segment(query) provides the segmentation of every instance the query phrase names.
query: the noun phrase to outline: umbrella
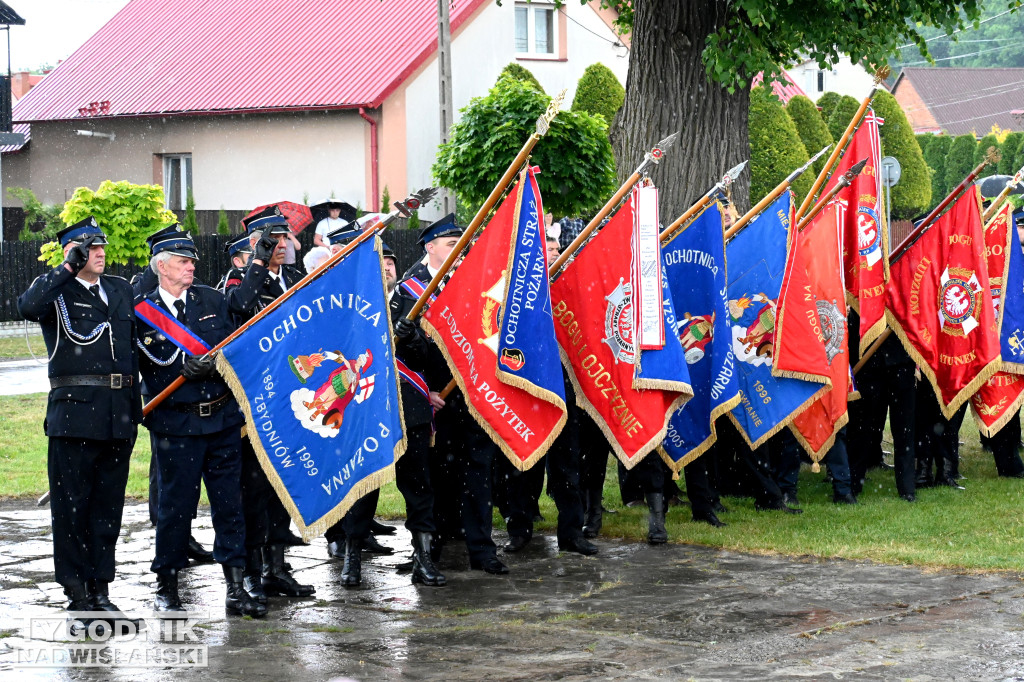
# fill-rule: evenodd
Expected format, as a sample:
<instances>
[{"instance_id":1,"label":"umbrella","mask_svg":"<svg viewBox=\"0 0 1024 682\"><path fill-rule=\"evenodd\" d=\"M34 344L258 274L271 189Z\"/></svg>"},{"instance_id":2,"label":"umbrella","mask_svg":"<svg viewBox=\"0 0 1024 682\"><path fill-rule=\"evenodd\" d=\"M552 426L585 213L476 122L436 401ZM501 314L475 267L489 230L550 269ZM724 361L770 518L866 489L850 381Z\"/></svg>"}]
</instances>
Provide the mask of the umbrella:
<instances>
[{"instance_id":1,"label":"umbrella","mask_svg":"<svg viewBox=\"0 0 1024 682\"><path fill-rule=\"evenodd\" d=\"M247 214L243 219L244 220L270 207L274 206L278 207L282 215L288 222L293 234L297 234L314 222L311 213L310 208L303 204L286 201L282 201L257 207Z\"/></svg>"},{"instance_id":2,"label":"umbrella","mask_svg":"<svg viewBox=\"0 0 1024 682\"><path fill-rule=\"evenodd\" d=\"M1012 181L1013 176L1007 175L992 175L975 181L975 184L979 186L983 198L987 199L996 197L1006 186L1008 182ZM1011 194L1024 194L1024 183L1019 183L1011 190Z\"/></svg>"},{"instance_id":3,"label":"umbrella","mask_svg":"<svg viewBox=\"0 0 1024 682\"><path fill-rule=\"evenodd\" d=\"M333 205L342 209L339 218L349 223L357 218L357 209L346 202L334 199L329 199L308 207L312 215L313 222L317 224L322 220L328 217L328 209Z\"/></svg>"}]
</instances>

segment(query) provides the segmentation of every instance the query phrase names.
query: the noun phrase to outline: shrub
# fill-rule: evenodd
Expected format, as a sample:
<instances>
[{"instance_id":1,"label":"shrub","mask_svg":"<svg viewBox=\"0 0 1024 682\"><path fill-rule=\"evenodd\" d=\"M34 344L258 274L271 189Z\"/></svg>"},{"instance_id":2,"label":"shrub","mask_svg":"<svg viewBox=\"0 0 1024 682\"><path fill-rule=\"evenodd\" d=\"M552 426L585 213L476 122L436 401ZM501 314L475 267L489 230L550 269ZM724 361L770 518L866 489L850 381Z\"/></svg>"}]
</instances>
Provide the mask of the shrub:
<instances>
[{"instance_id":1,"label":"shrub","mask_svg":"<svg viewBox=\"0 0 1024 682\"><path fill-rule=\"evenodd\" d=\"M860 102L850 96L844 95L839 100L827 120L828 129L834 140L838 142L842 137L849 123L860 106Z\"/></svg>"},{"instance_id":2,"label":"shrub","mask_svg":"<svg viewBox=\"0 0 1024 682\"><path fill-rule=\"evenodd\" d=\"M881 141L883 155L896 157L901 166L901 179L891 190L891 214L896 219L911 219L923 213L928 209L932 198L931 178L920 148L903 111L895 97L885 91L879 91L874 96L872 106L876 114L886 121L881 127Z\"/></svg>"},{"instance_id":3,"label":"shrub","mask_svg":"<svg viewBox=\"0 0 1024 682\"><path fill-rule=\"evenodd\" d=\"M915 134L915 136L923 155L927 156L927 149L936 136L931 133L926 133L922 134Z\"/></svg>"},{"instance_id":4,"label":"shrub","mask_svg":"<svg viewBox=\"0 0 1024 682\"><path fill-rule=\"evenodd\" d=\"M502 70L496 82L500 82L503 76L508 76L520 82L528 84L540 93L544 93L544 89L531 71L516 62L511 62Z\"/></svg>"},{"instance_id":5,"label":"shrub","mask_svg":"<svg viewBox=\"0 0 1024 682\"><path fill-rule=\"evenodd\" d=\"M218 235L231 236L231 229L227 213L222 205L218 214L218 221L216 230Z\"/></svg>"},{"instance_id":6,"label":"shrub","mask_svg":"<svg viewBox=\"0 0 1024 682\"><path fill-rule=\"evenodd\" d=\"M953 139L946 161L946 169L945 184L947 193L960 183L971 171L974 166L974 157L977 146L977 140L973 134L964 134Z\"/></svg>"},{"instance_id":7,"label":"shrub","mask_svg":"<svg viewBox=\"0 0 1024 682\"><path fill-rule=\"evenodd\" d=\"M946 178L946 161L953 139L946 134L933 137L924 155L924 159L931 173L932 197L930 204L932 208L948 194L949 188Z\"/></svg>"},{"instance_id":8,"label":"shrub","mask_svg":"<svg viewBox=\"0 0 1024 682\"><path fill-rule=\"evenodd\" d=\"M581 111L594 115L601 115L610 126L615 115L624 103L625 93L624 88L610 69L601 63L596 63L587 67L577 84L577 88L571 108L572 111Z\"/></svg>"},{"instance_id":9,"label":"shrub","mask_svg":"<svg viewBox=\"0 0 1024 682\"><path fill-rule=\"evenodd\" d=\"M753 205L768 194L794 170L807 162L809 158L792 119L787 114L779 100L766 87L760 86L751 90L748 124L748 131L751 154L750 165L751 171L750 200ZM793 183L793 188L799 202L810 189L813 179L811 173L806 172Z\"/></svg>"},{"instance_id":10,"label":"shrub","mask_svg":"<svg viewBox=\"0 0 1024 682\"><path fill-rule=\"evenodd\" d=\"M988 149L994 146L997 150L1001 147L997 134L989 133L980 140L975 149L974 160L975 167L985 159ZM987 164L978 177L983 178L997 173L998 168L998 164Z\"/></svg>"},{"instance_id":11,"label":"shrub","mask_svg":"<svg viewBox=\"0 0 1024 682\"><path fill-rule=\"evenodd\" d=\"M1006 136L1000 147L1001 155L1001 159L998 166L998 173L1005 175L1013 175L1022 167L1019 165L1014 165L1019 150L1024 139L1024 132L1009 132Z\"/></svg>"},{"instance_id":12,"label":"shrub","mask_svg":"<svg viewBox=\"0 0 1024 682\"><path fill-rule=\"evenodd\" d=\"M832 143L833 139L817 108L811 100L804 96L799 95L791 98L786 107L786 111L793 121L806 151L809 157L814 155L824 147ZM827 161L827 155L818 159L813 166L815 176L821 171Z\"/></svg>"},{"instance_id":13,"label":"shrub","mask_svg":"<svg viewBox=\"0 0 1024 682\"><path fill-rule=\"evenodd\" d=\"M49 240L55 238L57 232L66 227L59 217L63 205L43 205L31 189L18 187L12 187L8 189L8 193L22 202L25 216L25 223L18 237L19 241ZM34 232L32 228L42 224L41 230Z\"/></svg>"},{"instance_id":14,"label":"shrub","mask_svg":"<svg viewBox=\"0 0 1024 682\"><path fill-rule=\"evenodd\" d=\"M200 231L195 211L195 202L191 189L187 194L186 209L185 218L182 226L187 233L198 235Z\"/></svg>"},{"instance_id":15,"label":"shrub","mask_svg":"<svg viewBox=\"0 0 1024 682\"><path fill-rule=\"evenodd\" d=\"M842 95L836 92L830 91L825 93L817 100L816 105L819 110L820 115L823 121L827 124Z\"/></svg>"}]
</instances>

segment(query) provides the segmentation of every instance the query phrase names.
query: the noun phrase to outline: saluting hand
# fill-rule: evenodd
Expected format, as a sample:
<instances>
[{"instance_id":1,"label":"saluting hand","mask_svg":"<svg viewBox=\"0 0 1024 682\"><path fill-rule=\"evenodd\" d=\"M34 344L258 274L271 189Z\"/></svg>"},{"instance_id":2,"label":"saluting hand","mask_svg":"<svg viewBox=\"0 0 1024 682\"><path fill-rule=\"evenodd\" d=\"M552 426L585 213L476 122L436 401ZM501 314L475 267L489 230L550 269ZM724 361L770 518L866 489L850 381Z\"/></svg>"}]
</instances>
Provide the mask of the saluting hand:
<instances>
[{"instance_id":1,"label":"saluting hand","mask_svg":"<svg viewBox=\"0 0 1024 682\"><path fill-rule=\"evenodd\" d=\"M64 263L68 270L77 275L84 267L89 259L91 246L97 240L97 236L92 236L71 248L66 255Z\"/></svg>"}]
</instances>

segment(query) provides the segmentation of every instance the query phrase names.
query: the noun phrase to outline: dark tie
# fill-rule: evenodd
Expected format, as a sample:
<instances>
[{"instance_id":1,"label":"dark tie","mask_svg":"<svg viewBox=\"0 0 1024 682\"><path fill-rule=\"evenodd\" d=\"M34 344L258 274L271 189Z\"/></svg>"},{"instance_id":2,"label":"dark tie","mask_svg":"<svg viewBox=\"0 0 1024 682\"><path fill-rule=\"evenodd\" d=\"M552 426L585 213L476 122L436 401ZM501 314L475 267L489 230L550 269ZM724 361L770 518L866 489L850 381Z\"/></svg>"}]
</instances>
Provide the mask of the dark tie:
<instances>
[{"instance_id":1,"label":"dark tie","mask_svg":"<svg viewBox=\"0 0 1024 682\"><path fill-rule=\"evenodd\" d=\"M97 299L101 299L100 292L100 288L98 284L94 284L89 286L89 290Z\"/></svg>"},{"instance_id":2,"label":"dark tie","mask_svg":"<svg viewBox=\"0 0 1024 682\"><path fill-rule=\"evenodd\" d=\"M174 306L177 311L176 316L177 320L183 323L185 322L185 302L179 299L174 301Z\"/></svg>"}]
</instances>

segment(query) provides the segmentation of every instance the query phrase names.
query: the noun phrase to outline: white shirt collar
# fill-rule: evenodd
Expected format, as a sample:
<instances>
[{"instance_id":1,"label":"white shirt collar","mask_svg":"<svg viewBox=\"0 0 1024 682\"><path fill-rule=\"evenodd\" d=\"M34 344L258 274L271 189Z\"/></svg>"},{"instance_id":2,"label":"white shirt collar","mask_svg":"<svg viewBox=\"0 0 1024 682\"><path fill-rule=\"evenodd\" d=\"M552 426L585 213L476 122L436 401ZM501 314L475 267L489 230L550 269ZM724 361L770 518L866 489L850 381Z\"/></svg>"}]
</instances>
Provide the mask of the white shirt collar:
<instances>
[{"instance_id":1,"label":"white shirt collar","mask_svg":"<svg viewBox=\"0 0 1024 682\"><path fill-rule=\"evenodd\" d=\"M183 290L180 296L175 297L161 287L158 287L158 292L161 299L173 314L177 314L177 310L174 305L174 302L180 300L187 304L186 297L187 293L187 289Z\"/></svg>"},{"instance_id":2,"label":"white shirt collar","mask_svg":"<svg viewBox=\"0 0 1024 682\"><path fill-rule=\"evenodd\" d=\"M99 279L93 283L88 282L81 278L76 276L76 280L87 290L92 290L90 289L94 284L99 286L99 294L101 299L104 303L108 303L108 298L104 288L101 283Z\"/></svg>"}]
</instances>

